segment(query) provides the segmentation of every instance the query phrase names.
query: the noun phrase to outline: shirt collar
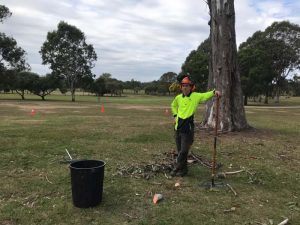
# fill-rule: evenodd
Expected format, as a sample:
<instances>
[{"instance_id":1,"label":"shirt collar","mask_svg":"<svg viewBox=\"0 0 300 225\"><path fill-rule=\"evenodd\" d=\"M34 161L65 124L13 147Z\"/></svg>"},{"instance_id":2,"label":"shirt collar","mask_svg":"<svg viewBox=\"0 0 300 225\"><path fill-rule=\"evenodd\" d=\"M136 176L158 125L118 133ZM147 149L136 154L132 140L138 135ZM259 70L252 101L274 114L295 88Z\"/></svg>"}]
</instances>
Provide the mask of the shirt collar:
<instances>
[{"instance_id":1,"label":"shirt collar","mask_svg":"<svg viewBox=\"0 0 300 225\"><path fill-rule=\"evenodd\" d=\"M186 96L182 93L182 97L184 98L185 97L191 97L189 96L193 93L191 92Z\"/></svg>"}]
</instances>

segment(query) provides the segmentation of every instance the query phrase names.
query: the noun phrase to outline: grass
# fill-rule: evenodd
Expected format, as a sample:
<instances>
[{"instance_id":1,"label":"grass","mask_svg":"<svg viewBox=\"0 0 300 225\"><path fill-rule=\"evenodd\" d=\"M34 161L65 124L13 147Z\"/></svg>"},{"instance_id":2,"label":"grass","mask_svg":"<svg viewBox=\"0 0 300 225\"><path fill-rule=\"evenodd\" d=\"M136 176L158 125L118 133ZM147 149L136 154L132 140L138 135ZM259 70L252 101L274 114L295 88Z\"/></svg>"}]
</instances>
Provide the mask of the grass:
<instances>
[{"instance_id":1,"label":"grass","mask_svg":"<svg viewBox=\"0 0 300 225\"><path fill-rule=\"evenodd\" d=\"M175 149L172 120L171 115L166 115L165 111L173 97L154 97L141 95L124 97L102 97L99 103L94 96L77 96L76 102L70 102L69 96L50 95L47 101L38 101L30 96L25 96L30 100L22 101L12 96L0 95L0 152L1 156L0 167L0 224L20 224L24 225L43 224L155 224L159 225L168 224L272 224L277 224L285 218L290 218L290 224L297 224L300 220L299 206L300 164L299 138L300 130L300 108L280 108L246 107L248 123L257 129L241 133L223 134L218 138L218 161L223 164L222 171L230 171L244 168L256 175L244 173L225 179L238 192L237 198L228 188L212 191L201 188L200 184L210 180L210 171L200 165L191 165L188 177L167 179L163 174L149 180L115 176L117 167L151 162L158 156ZM66 158L65 147L76 158L100 159L106 161L103 200L98 207L87 209L77 209L72 204L69 166L60 162ZM212 135L206 132L197 131L192 151L198 154L210 158L213 141ZM153 193L162 193L165 199L155 206L152 202ZM287 99L286 105L300 106L300 98ZM203 105L196 117L196 122L200 121L203 109ZM178 189L173 186L178 181L182 184ZM30 116L31 109L35 109L36 115ZM101 114L101 105L105 106L105 112Z\"/></svg>"}]
</instances>

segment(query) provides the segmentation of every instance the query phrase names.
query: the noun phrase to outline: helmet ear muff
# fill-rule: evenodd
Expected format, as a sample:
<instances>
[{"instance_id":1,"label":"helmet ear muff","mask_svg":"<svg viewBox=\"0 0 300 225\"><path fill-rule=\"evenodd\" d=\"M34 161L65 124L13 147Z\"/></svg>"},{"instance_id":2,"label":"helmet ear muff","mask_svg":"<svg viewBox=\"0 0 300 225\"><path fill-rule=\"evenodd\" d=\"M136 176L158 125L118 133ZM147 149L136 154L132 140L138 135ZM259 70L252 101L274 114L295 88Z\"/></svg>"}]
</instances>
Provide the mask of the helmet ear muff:
<instances>
[{"instance_id":1,"label":"helmet ear muff","mask_svg":"<svg viewBox=\"0 0 300 225\"><path fill-rule=\"evenodd\" d=\"M191 90L192 92L196 90L196 86L193 84L191 88Z\"/></svg>"}]
</instances>

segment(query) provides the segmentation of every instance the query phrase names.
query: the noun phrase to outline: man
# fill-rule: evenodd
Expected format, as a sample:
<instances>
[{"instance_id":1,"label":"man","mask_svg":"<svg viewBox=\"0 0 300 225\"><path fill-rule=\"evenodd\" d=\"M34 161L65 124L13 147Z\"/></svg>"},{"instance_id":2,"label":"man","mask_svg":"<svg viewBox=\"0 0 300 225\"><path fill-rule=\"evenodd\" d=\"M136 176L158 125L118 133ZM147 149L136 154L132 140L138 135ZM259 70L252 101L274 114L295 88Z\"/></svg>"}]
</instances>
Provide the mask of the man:
<instances>
[{"instance_id":1,"label":"man","mask_svg":"<svg viewBox=\"0 0 300 225\"><path fill-rule=\"evenodd\" d=\"M172 113L175 118L175 136L176 144L178 155L174 168L171 172L171 176L184 176L188 173L187 163L187 159L189 150L193 142L194 138L194 115L199 104L208 100L215 96L220 98L221 93L215 90L204 93L194 92L195 86L191 80L189 76L184 76L181 82L180 89L181 87L182 94L177 95L171 104Z\"/></svg>"}]
</instances>

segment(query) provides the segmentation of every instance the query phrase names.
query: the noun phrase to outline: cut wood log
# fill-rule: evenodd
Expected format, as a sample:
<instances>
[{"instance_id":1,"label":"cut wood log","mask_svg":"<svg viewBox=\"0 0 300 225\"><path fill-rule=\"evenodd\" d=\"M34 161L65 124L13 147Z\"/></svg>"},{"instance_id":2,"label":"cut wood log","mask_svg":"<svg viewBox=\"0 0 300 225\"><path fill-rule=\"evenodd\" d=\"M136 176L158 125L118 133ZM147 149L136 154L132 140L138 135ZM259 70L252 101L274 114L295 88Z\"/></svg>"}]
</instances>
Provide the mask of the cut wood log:
<instances>
[{"instance_id":1,"label":"cut wood log","mask_svg":"<svg viewBox=\"0 0 300 225\"><path fill-rule=\"evenodd\" d=\"M233 192L235 196L237 196L237 192L235 191L231 185L227 184L225 185L228 186L232 192Z\"/></svg>"}]
</instances>

